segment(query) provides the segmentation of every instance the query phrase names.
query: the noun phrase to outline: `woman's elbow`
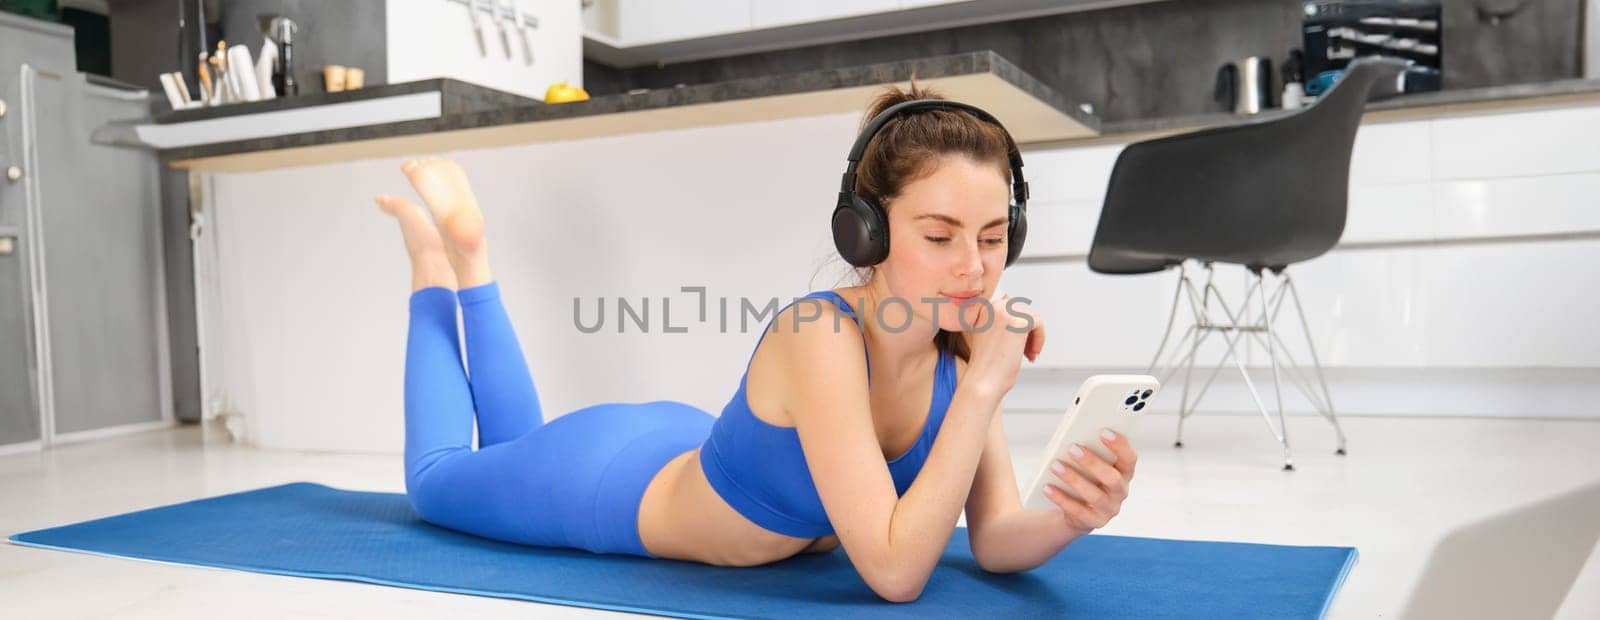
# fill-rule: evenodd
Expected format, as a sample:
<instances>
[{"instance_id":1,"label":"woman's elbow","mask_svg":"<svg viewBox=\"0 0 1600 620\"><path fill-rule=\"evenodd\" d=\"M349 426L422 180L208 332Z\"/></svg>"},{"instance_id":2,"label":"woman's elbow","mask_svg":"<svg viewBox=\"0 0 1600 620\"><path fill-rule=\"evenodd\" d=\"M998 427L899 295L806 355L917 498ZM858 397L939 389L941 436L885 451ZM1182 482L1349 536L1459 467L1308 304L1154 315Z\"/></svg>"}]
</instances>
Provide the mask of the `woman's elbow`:
<instances>
[{"instance_id":1,"label":"woman's elbow","mask_svg":"<svg viewBox=\"0 0 1600 620\"><path fill-rule=\"evenodd\" d=\"M924 590L927 582L927 577L915 578L908 576L898 576L893 578L883 580L879 583L873 585L873 591L886 601L896 603L906 603L913 602L918 599Z\"/></svg>"},{"instance_id":2,"label":"woman's elbow","mask_svg":"<svg viewBox=\"0 0 1600 620\"><path fill-rule=\"evenodd\" d=\"M1038 567L1039 564L1018 563L1014 561L1001 561L994 558L981 558L975 555L975 559L979 569L989 574L1006 575L1026 572Z\"/></svg>"},{"instance_id":3,"label":"woman's elbow","mask_svg":"<svg viewBox=\"0 0 1600 620\"><path fill-rule=\"evenodd\" d=\"M893 603L908 603L916 601L924 589L920 588L895 590L891 591L887 590L877 590L878 595L886 601Z\"/></svg>"},{"instance_id":4,"label":"woman's elbow","mask_svg":"<svg viewBox=\"0 0 1600 620\"><path fill-rule=\"evenodd\" d=\"M1005 575L1023 572L1030 569L1026 567L1007 566L1003 565L985 564L980 562L978 565L981 570L986 573L998 575Z\"/></svg>"}]
</instances>

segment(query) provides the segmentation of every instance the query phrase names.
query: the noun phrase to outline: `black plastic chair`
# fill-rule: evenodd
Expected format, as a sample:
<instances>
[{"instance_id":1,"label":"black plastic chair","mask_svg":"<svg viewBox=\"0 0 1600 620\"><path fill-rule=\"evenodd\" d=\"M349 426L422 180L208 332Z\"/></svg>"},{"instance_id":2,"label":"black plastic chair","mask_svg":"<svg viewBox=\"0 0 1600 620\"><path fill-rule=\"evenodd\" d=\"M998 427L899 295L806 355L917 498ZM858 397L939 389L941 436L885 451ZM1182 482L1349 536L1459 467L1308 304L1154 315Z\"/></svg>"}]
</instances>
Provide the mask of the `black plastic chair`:
<instances>
[{"instance_id":1,"label":"black plastic chair","mask_svg":"<svg viewBox=\"0 0 1600 620\"><path fill-rule=\"evenodd\" d=\"M1181 365L1186 369L1176 445L1181 448L1183 425L1226 362L1233 359L1269 429L1283 446L1285 470L1293 470L1278 381L1280 355L1289 363L1287 373L1338 434L1337 454L1345 454L1345 440L1287 266L1323 255L1339 241L1346 223L1350 157L1368 95L1395 94L1407 61L1369 57L1351 63L1338 83L1312 106L1276 119L1213 128L1131 144L1117 158L1087 262L1091 270L1106 274L1144 274L1178 267L1180 275L1166 331L1149 369L1153 373L1166 347L1181 298L1188 296L1195 320L1173 351L1177 353L1189 342L1189 353L1170 365L1163 382ZM1320 394L1272 328L1287 293L1300 317L1320 387ZM1272 363L1278 422L1276 429L1235 347L1246 336L1265 348ZM1213 262L1240 264L1256 277L1236 314L1213 284ZM1221 333L1229 348L1191 403L1189 383L1199 345L1212 333ZM1206 269L1205 285L1197 290L1184 264L1193 259ZM1262 295L1261 316L1248 319L1243 315L1256 294ZM1280 278L1275 291L1268 297L1263 270ZM1213 301L1223 314L1212 312Z\"/></svg>"}]
</instances>

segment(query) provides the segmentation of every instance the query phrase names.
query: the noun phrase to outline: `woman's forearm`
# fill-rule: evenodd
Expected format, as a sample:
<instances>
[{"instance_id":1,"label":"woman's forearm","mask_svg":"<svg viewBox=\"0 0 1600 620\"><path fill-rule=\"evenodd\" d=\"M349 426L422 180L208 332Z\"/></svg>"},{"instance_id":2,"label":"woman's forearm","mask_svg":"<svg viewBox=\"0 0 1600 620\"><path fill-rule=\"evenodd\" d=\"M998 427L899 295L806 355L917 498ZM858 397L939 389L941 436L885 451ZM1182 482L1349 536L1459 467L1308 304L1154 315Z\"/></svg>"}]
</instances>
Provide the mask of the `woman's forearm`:
<instances>
[{"instance_id":1,"label":"woman's forearm","mask_svg":"<svg viewBox=\"0 0 1600 620\"><path fill-rule=\"evenodd\" d=\"M993 415L998 406L1000 394L975 382L964 382L957 387L929 454L918 476L897 503L891 517L889 531L889 546L896 565L895 570L908 596L913 597L920 592L941 556L958 522L978 466Z\"/></svg>"},{"instance_id":2,"label":"woman's forearm","mask_svg":"<svg viewBox=\"0 0 1600 620\"><path fill-rule=\"evenodd\" d=\"M995 573L1013 573L1032 569L1051 559L1070 543L1087 532L1077 532L1063 526L1063 517L1058 509L1045 510L1019 510L997 517L983 532L983 538L970 540L975 559L983 570Z\"/></svg>"}]
</instances>

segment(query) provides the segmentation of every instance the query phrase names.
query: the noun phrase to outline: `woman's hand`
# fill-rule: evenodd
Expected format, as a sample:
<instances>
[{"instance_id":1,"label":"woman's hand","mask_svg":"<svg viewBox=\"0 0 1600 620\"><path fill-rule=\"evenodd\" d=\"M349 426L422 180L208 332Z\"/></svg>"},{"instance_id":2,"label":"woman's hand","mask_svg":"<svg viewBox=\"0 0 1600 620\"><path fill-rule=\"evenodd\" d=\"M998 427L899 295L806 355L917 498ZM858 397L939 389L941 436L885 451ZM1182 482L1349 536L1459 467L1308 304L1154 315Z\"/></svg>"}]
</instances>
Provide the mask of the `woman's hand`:
<instances>
[{"instance_id":1,"label":"woman's hand","mask_svg":"<svg viewBox=\"0 0 1600 620\"><path fill-rule=\"evenodd\" d=\"M987 305L979 304L979 317L967 333L971 350L970 361L967 375L984 383L998 394L1004 394L1013 387L1023 357L1035 362L1042 349L1045 338L1044 320L1026 303L998 293Z\"/></svg>"},{"instance_id":2,"label":"woman's hand","mask_svg":"<svg viewBox=\"0 0 1600 620\"><path fill-rule=\"evenodd\" d=\"M1099 439L1116 457L1115 463L1109 463L1088 449L1075 445L1070 457L1088 472L1087 476L1062 462L1054 463L1052 468L1056 477L1083 499L1074 498L1048 482L1045 486L1045 495L1063 511L1063 525L1077 537L1103 527L1120 512L1121 505L1126 498L1137 461L1137 454L1124 436L1105 429Z\"/></svg>"}]
</instances>

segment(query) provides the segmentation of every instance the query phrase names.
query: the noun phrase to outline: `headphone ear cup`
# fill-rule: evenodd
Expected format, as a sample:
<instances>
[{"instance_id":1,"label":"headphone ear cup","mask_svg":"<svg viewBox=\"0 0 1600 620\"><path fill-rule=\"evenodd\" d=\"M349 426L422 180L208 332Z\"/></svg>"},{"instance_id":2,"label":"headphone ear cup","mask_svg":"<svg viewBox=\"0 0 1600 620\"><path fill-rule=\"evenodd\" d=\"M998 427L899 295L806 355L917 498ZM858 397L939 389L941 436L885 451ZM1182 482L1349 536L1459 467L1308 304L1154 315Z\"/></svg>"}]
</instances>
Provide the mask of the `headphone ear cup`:
<instances>
[{"instance_id":1,"label":"headphone ear cup","mask_svg":"<svg viewBox=\"0 0 1600 620\"><path fill-rule=\"evenodd\" d=\"M1014 204L1010 206L1011 215L1008 230L1008 252L1005 266L1010 266L1020 255L1026 239L1028 227L1026 217L1026 208Z\"/></svg>"},{"instance_id":2,"label":"headphone ear cup","mask_svg":"<svg viewBox=\"0 0 1600 620\"><path fill-rule=\"evenodd\" d=\"M833 215L832 227L836 248L846 261L857 267L864 267L878 264L886 258L888 251L887 225L882 211L873 198L849 195L840 201Z\"/></svg>"}]
</instances>

